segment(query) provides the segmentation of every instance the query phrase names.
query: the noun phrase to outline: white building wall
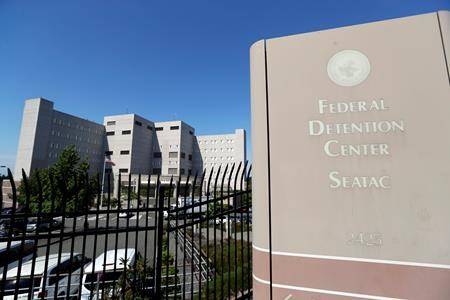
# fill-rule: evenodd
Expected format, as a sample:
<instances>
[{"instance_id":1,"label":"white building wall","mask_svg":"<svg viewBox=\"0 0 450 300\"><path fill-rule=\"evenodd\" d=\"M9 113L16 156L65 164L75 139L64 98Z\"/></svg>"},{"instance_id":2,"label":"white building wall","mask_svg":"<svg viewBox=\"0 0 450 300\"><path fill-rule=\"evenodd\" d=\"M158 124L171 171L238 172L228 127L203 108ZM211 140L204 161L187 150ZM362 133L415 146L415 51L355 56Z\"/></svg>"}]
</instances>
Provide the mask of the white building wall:
<instances>
[{"instance_id":1,"label":"white building wall","mask_svg":"<svg viewBox=\"0 0 450 300\"><path fill-rule=\"evenodd\" d=\"M112 169L113 174L123 173L123 175L143 173L146 174L151 170L151 159L153 140L154 123L134 114L108 116L104 118L104 125L106 129L106 144L105 151L106 157L112 161L114 165L108 164L106 169Z\"/></svg>"},{"instance_id":2,"label":"white building wall","mask_svg":"<svg viewBox=\"0 0 450 300\"><path fill-rule=\"evenodd\" d=\"M122 173L125 177L129 174L155 174L159 172L163 175L176 175L201 174L203 170L217 169L220 165L246 163L246 143L245 130L239 129L231 134L195 136L195 131L193 127L181 121L158 122L154 123L135 114L130 114L111 116L105 116L103 125L70 115L53 109L53 102L41 98L26 100L25 105L17 155L15 175L20 177L22 167L29 174L32 169L45 168L56 162L62 150L70 145L74 145L82 157L88 159L92 172L102 172L105 155L115 164L106 166L114 175L114 181L117 174Z\"/></svg>"},{"instance_id":3,"label":"white building wall","mask_svg":"<svg viewBox=\"0 0 450 300\"><path fill-rule=\"evenodd\" d=\"M207 171L207 172L213 168L217 171L218 167L222 165L222 170L228 163L230 169L233 163L237 167L240 163L244 164L246 160L246 134L244 129L237 129L234 134L208 135L197 136L196 138L198 145L198 152L196 152L195 163L196 168L199 170L203 169Z\"/></svg>"}]
</instances>

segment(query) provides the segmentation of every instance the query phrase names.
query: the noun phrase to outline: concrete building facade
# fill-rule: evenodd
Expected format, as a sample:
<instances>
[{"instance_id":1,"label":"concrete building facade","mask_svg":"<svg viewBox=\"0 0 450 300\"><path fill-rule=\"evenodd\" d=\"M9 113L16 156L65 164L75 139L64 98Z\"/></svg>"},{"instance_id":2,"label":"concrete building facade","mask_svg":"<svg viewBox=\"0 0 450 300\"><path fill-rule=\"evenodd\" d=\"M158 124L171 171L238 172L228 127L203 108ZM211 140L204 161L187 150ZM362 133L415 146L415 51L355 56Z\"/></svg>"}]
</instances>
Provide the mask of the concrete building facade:
<instances>
[{"instance_id":1,"label":"concrete building facade","mask_svg":"<svg viewBox=\"0 0 450 300\"><path fill-rule=\"evenodd\" d=\"M102 125L58 111L53 109L53 102L40 98L25 100L25 105L17 155L15 177L20 176L22 167L29 174L33 169L45 168L53 164L62 150L70 145L74 145L82 157L88 157L92 172L101 172L111 173L116 177L119 173L125 176L132 174L143 174L183 176L202 172L218 165L245 162L246 156L245 129L237 129L234 134L195 136L195 128L182 121L153 122L135 114L129 114L105 116Z\"/></svg>"},{"instance_id":2,"label":"concrete building facade","mask_svg":"<svg viewBox=\"0 0 450 300\"><path fill-rule=\"evenodd\" d=\"M50 166L55 162L63 149L70 145L74 145L82 158L87 158L93 172L100 171L103 162L102 157L104 150L104 127L100 124L58 111L53 108L53 102L41 98L27 100L25 104L15 167L15 177L20 179L22 167L28 175L31 170L43 168Z\"/></svg>"}]
</instances>

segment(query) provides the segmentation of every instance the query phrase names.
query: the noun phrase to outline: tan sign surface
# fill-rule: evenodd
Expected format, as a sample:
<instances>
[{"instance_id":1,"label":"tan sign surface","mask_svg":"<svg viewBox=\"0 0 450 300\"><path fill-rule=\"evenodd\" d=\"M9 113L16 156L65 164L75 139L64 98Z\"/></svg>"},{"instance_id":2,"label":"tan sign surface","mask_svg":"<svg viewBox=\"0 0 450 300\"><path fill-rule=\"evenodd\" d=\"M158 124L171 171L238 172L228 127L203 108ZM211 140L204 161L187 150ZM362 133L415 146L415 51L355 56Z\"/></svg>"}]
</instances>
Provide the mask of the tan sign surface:
<instances>
[{"instance_id":1,"label":"tan sign surface","mask_svg":"<svg viewBox=\"0 0 450 300\"><path fill-rule=\"evenodd\" d=\"M256 299L266 299L271 293L274 299L409 299L450 299L450 149L450 79L446 48L450 42L450 13L442 12L274 39L256 43L251 49L252 87L252 127L254 170L254 271Z\"/></svg>"}]
</instances>

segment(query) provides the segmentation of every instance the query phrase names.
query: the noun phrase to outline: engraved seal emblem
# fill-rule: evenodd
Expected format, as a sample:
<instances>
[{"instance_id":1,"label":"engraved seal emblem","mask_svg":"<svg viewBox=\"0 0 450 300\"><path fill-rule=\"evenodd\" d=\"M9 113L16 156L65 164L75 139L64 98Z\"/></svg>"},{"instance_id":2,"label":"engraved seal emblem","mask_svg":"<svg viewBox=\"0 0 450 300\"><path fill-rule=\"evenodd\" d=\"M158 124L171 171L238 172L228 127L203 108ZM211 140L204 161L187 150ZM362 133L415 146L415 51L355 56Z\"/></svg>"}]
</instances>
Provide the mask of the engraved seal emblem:
<instances>
[{"instance_id":1,"label":"engraved seal emblem","mask_svg":"<svg viewBox=\"0 0 450 300\"><path fill-rule=\"evenodd\" d=\"M368 77L370 73L371 67L369 60L366 55L359 51L355 50L342 50L331 57L328 62L327 69L328 75L331 80L336 84L341 86L348 87L355 86L363 82Z\"/></svg>"}]
</instances>

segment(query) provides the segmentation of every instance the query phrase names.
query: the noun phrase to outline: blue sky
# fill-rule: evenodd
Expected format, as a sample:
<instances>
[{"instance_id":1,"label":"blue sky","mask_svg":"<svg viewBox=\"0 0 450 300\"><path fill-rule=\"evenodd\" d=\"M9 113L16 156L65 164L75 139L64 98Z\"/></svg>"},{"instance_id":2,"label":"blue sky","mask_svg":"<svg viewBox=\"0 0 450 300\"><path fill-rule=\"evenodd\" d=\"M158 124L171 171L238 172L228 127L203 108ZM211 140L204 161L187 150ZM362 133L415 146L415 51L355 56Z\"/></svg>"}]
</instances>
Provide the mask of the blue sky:
<instances>
[{"instance_id":1,"label":"blue sky","mask_svg":"<svg viewBox=\"0 0 450 300\"><path fill-rule=\"evenodd\" d=\"M249 63L249 48L252 43L261 39L423 13L450 8L450 0L383 0L247 1L148 1L101 1L28 1L0 0L0 165L14 166L24 99L41 96L54 101L56 109L99 122L104 115L133 112L155 121L182 119L196 128L197 134L226 133L238 128L250 129Z\"/></svg>"}]
</instances>

